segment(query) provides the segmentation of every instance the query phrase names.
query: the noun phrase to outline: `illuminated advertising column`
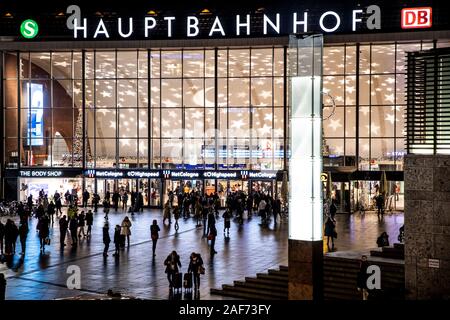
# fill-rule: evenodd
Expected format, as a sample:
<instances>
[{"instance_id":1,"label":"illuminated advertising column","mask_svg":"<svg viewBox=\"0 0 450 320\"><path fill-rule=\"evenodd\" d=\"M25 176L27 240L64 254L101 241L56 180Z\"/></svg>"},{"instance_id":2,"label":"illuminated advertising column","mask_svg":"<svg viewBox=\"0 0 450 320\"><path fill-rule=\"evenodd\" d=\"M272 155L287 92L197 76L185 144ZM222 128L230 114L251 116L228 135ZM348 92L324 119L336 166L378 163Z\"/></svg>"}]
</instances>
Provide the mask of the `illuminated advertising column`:
<instances>
[{"instance_id":1,"label":"illuminated advertising column","mask_svg":"<svg viewBox=\"0 0 450 320\"><path fill-rule=\"evenodd\" d=\"M321 175L322 169L322 55L323 39L321 35L311 35L307 36L290 36L289 61L290 101L289 134L290 143L289 170L289 299L309 300L322 298L323 268L323 246L322 235L323 223L322 190Z\"/></svg>"}]
</instances>

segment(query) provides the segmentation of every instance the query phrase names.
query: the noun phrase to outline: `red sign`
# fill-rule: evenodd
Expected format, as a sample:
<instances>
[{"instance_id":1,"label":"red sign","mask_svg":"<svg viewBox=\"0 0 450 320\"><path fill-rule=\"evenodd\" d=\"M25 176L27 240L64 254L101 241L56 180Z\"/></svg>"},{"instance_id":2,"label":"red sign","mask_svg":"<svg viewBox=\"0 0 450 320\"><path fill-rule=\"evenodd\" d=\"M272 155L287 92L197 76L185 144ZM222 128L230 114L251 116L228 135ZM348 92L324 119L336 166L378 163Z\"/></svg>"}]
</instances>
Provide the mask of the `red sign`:
<instances>
[{"instance_id":1,"label":"red sign","mask_svg":"<svg viewBox=\"0 0 450 320\"><path fill-rule=\"evenodd\" d=\"M430 28L432 25L432 7L418 7L416 8L405 8L401 10L401 26L403 29L424 28Z\"/></svg>"}]
</instances>

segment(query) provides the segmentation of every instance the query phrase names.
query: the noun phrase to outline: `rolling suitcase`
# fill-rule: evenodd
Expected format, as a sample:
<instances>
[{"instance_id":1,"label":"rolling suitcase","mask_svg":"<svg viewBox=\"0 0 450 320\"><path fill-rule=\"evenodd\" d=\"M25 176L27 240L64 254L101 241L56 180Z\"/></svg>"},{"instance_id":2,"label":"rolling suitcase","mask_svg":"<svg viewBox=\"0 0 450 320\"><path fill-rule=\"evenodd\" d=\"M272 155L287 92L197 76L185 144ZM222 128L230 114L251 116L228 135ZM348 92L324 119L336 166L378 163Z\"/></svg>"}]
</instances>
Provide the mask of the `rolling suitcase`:
<instances>
[{"instance_id":1,"label":"rolling suitcase","mask_svg":"<svg viewBox=\"0 0 450 320\"><path fill-rule=\"evenodd\" d=\"M189 290L191 291L192 289L193 284L192 279L192 273L185 273L183 279L183 286L185 290L185 292Z\"/></svg>"},{"instance_id":2,"label":"rolling suitcase","mask_svg":"<svg viewBox=\"0 0 450 320\"><path fill-rule=\"evenodd\" d=\"M180 272L176 274L175 275L174 291L175 289L177 292L182 289L183 281L183 274Z\"/></svg>"}]
</instances>

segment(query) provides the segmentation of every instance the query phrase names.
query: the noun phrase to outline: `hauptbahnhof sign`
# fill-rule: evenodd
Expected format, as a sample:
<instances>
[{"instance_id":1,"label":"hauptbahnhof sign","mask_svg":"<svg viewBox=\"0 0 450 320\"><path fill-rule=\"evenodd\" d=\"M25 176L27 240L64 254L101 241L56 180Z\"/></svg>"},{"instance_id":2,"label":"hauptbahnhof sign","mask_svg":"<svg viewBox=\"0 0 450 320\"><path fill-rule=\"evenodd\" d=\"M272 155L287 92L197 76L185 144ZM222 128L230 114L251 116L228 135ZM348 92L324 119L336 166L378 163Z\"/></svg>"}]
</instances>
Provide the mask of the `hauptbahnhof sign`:
<instances>
[{"instance_id":1,"label":"hauptbahnhof sign","mask_svg":"<svg viewBox=\"0 0 450 320\"><path fill-rule=\"evenodd\" d=\"M348 34L390 32L410 32L418 28L425 30L450 30L445 1L388 1L384 0L338 1L325 0L317 1L310 0L306 1L285 0L273 1L246 1L237 7L224 3L215 3L208 6L203 2L193 0L183 5L170 5L169 1L157 1L138 3L128 6L119 2L106 5L95 3L76 4L63 0L51 6L43 4L35 8L24 7L16 14L10 14L8 19L0 16L0 36L7 40L20 41L63 40L68 41L91 40L155 40L228 38L284 36L294 33ZM31 18L39 28L39 33L34 37L27 38L20 33L20 27L23 22ZM8 2L4 9L8 11Z\"/></svg>"}]
</instances>

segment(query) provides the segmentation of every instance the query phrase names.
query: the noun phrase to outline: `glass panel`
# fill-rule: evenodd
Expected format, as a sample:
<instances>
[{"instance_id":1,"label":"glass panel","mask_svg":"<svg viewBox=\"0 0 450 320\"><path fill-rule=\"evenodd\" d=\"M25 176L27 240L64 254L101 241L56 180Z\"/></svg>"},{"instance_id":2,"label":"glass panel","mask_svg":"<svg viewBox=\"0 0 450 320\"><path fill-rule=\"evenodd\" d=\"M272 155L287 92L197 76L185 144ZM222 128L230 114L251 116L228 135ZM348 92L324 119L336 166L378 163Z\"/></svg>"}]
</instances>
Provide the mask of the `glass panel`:
<instances>
[{"instance_id":1,"label":"glass panel","mask_svg":"<svg viewBox=\"0 0 450 320\"><path fill-rule=\"evenodd\" d=\"M183 52L183 76L188 78L197 77L203 77L204 73L204 52L199 50L187 50Z\"/></svg>"},{"instance_id":2,"label":"glass panel","mask_svg":"<svg viewBox=\"0 0 450 320\"><path fill-rule=\"evenodd\" d=\"M181 108L171 108L167 109L161 109L162 116L161 119L161 131L163 137L174 138L180 138L183 136L182 123L182 113Z\"/></svg>"},{"instance_id":3,"label":"glass panel","mask_svg":"<svg viewBox=\"0 0 450 320\"><path fill-rule=\"evenodd\" d=\"M119 129L118 127L119 136L123 138L136 137L137 137L137 126L139 119L136 117L138 117L137 113L137 109L121 109L119 115Z\"/></svg>"},{"instance_id":4,"label":"glass panel","mask_svg":"<svg viewBox=\"0 0 450 320\"><path fill-rule=\"evenodd\" d=\"M394 131L395 115L391 109L391 107L371 107L371 137L394 137Z\"/></svg>"},{"instance_id":5,"label":"glass panel","mask_svg":"<svg viewBox=\"0 0 450 320\"><path fill-rule=\"evenodd\" d=\"M96 167L116 167L116 140L112 139L95 139L96 147Z\"/></svg>"},{"instance_id":6,"label":"glass panel","mask_svg":"<svg viewBox=\"0 0 450 320\"><path fill-rule=\"evenodd\" d=\"M250 61L249 63L250 54L249 49L230 49L229 52L229 77L235 77L248 76L250 73Z\"/></svg>"},{"instance_id":7,"label":"glass panel","mask_svg":"<svg viewBox=\"0 0 450 320\"><path fill-rule=\"evenodd\" d=\"M271 108L255 108L252 113L253 117L253 129L254 137L259 138L272 138L272 118L273 116Z\"/></svg>"},{"instance_id":8,"label":"glass panel","mask_svg":"<svg viewBox=\"0 0 450 320\"><path fill-rule=\"evenodd\" d=\"M344 122L345 108L339 107L336 108L333 115L331 115L332 111L332 107L325 107L323 111L324 117L329 117L328 119L323 121L323 131L325 137L342 137L344 134Z\"/></svg>"},{"instance_id":9,"label":"glass panel","mask_svg":"<svg viewBox=\"0 0 450 320\"><path fill-rule=\"evenodd\" d=\"M110 137L112 138L116 136L116 111L109 109L97 109L96 114L96 137L103 138Z\"/></svg>"},{"instance_id":10,"label":"glass panel","mask_svg":"<svg viewBox=\"0 0 450 320\"><path fill-rule=\"evenodd\" d=\"M160 135L160 127L162 123L161 124L160 117L160 109L153 109L151 110L152 122L152 133L151 133L153 137L159 137ZM165 122L166 124L165 129L169 128L168 127L167 122Z\"/></svg>"},{"instance_id":11,"label":"glass panel","mask_svg":"<svg viewBox=\"0 0 450 320\"><path fill-rule=\"evenodd\" d=\"M151 74L151 78L159 78L161 74L161 66L160 51L151 51L150 54L150 62Z\"/></svg>"},{"instance_id":12,"label":"glass panel","mask_svg":"<svg viewBox=\"0 0 450 320\"><path fill-rule=\"evenodd\" d=\"M116 64L115 57L115 52L111 51L98 51L96 52L95 69L95 74L96 78L114 78L116 77L116 73L115 64Z\"/></svg>"},{"instance_id":13,"label":"glass panel","mask_svg":"<svg viewBox=\"0 0 450 320\"><path fill-rule=\"evenodd\" d=\"M395 103L395 90L394 92L395 77L392 75L384 76L386 75L373 75L371 82L371 105L380 105L391 104Z\"/></svg>"},{"instance_id":14,"label":"glass panel","mask_svg":"<svg viewBox=\"0 0 450 320\"><path fill-rule=\"evenodd\" d=\"M72 53L70 52L53 52L52 55L52 74L54 78L59 79L68 79L72 78Z\"/></svg>"},{"instance_id":15,"label":"glass panel","mask_svg":"<svg viewBox=\"0 0 450 320\"><path fill-rule=\"evenodd\" d=\"M345 136L348 137L355 137L356 135L356 108L354 107L346 107L345 110Z\"/></svg>"},{"instance_id":16,"label":"glass panel","mask_svg":"<svg viewBox=\"0 0 450 320\"><path fill-rule=\"evenodd\" d=\"M96 108L116 108L116 90L115 86L116 84L114 80L96 80L95 83L96 89L95 87L96 97Z\"/></svg>"},{"instance_id":17,"label":"glass panel","mask_svg":"<svg viewBox=\"0 0 450 320\"><path fill-rule=\"evenodd\" d=\"M199 108L185 109L185 128L184 137L189 138L195 137L199 138L204 136L204 110Z\"/></svg>"},{"instance_id":18,"label":"glass panel","mask_svg":"<svg viewBox=\"0 0 450 320\"><path fill-rule=\"evenodd\" d=\"M203 165L203 158L202 154L203 144L203 140L201 139L185 139L184 142L184 167L188 169L194 169L193 166L198 168L198 165Z\"/></svg>"},{"instance_id":19,"label":"glass panel","mask_svg":"<svg viewBox=\"0 0 450 320\"><path fill-rule=\"evenodd\" d=\"M359 133L361 137L369 137L369 122L370 110L369 106L361 106L359 110Z\"/></svg>"},{"instance_id":20,"label":"glass panel","mask_svg":"<svg viewBox=\"0 0 450 320\"><path fill-rule=\"evenodd\" d=\"M119 108L124 108L137 107L137 81L135 80L117 80L117 89L118 99L117 103Z\"/></svg>"},{"instance_id":21,"label":"glass panel","mask_svg":"<svg viewBox=\"0 0 450 320\"><path fill-rule=\"evenodd\" d=\"M147 109L148 107L148 81L146 80L139 80L138 83L138 107L141 108Z\"/></svg>"},{"instance_id":22,"label":"glass panel","mask_svg":"<svg viewBox=\"0 0 450 320\"><path fill-rule=\"evenodd\" d=\"M146 110L141 110L138 110L138 125L139 137L148 137L148 114Z\"/></svg>"},{"instance_id":23,"label":"glass panel","mask_svg":"<svg viewBox=\"0 0 450 320\"><path fill-rule=\"evenodd\" d=\"M346 70L346 74L356 74L356 46L346 46L345 51L345 59L346 67L345 65Z\"/></svg>"},{"instance_id":24,"label":"glass panel","mask_svg":"<svg viewBox=\"0 0 450 320\"><path fill-rule=\"evenodd\" d=\"M228 133L230 137L249 137L249 109L245 108L229 108L228 111L229 120L228 125Z\"/></svg>"},{"instance_id":25,"label":"glass panel","mask_svg":"<svg viewBox=\"0 0 450 320\"><path fill-rule=\"evenodd\" d=\"M215 51L213 50L205 50L205 77L214 77L215 75Z\"/></svg>"},{"instance_id":26,"label":"glass panel","mask_svg":"<svg viewBox=\"0 0 450 320\"><path fill-rule=\"evenodd\" d=\"M181 84L181 79L165 79L167 80L162 80L162 93L161 97L162 101L161 106L164 107L181 107L181 102L182 104L181 97L182 99Z\"/></svg>"},{"instance_id":27,"label":"glass panel","mask_svg":"<svg viewBox=\"0 0 450 320\"><path fill-rule=\"evenodd\" d=\"M171 164L178 164L178 165L182 163L182 148L183 144L181 139L162 139L161 144L161 155L163 166L164 167L166 167Z\"/></svg>"},{"instance_id":28,"label":"glass panel","mask_svg":"<svg viewBox=\"0 0 450 320\"><path fill-rule=\"evenodd\" d=\"M250 101L249 98L249 78L240 79L242 78L229 78L229 88L228 97L230 106L249 106Z\"/></svg>"},{"instance_id":29,"label":"glass panel","mask_svg":"<svg viewBox=\"0 0 450 320\"><path fill-rule=\"evenodd\" d=\"M49 79L51 74L50 55L50 53L46 52L35 52L37 53L32 52L31 54L30 52L31 66L31 78L38 79Z\"/></svg>"},{"instance_id":30,"label":"glass panel","mask_svg":"<svg viewBox=\"0 0 450 320\"><path fill-rule=\"evenodd\" d=\"M141 78L147 79L148 77L148 64L147 51L140 50L138 53L138 77Z\"/></svg>"},{"instance_id":31,"label":"glass panel","mask_svg":"<svg viewBox=\"0 0 450 320\"><path fill-rule=\"evenodd\" d=\"M274 48L274 76L283 76L284 74L284 49L282 48Z\"/></svg>"},{"instance_id":32,"label":"glass panel","mask_svg":"<svg viewBox=\"0 0 450 320\"><path fill-rule=\"evenodd\" d=\"M251 72L252 76L272 76L273 63L273 59L272 48L262 49L255 49L251 48Z\"/></svg>"},{"instance_id":33,"label":"glass panel","mask_svg":"<svg viewBox=\"0 0 450 320\"><path fill-rule=\"evenodd\" d=\"M136 78L137 76L137 64L138 52L136 51L117 51L117 77L120 78Z\"/></svg>"},{"instance_id":34,"label":"glass panel","mask_svg":"<svg viewBox=\"0 0 450 320\"><path fill-rule=\"evenodd\" d=\"M73 97L72 80L55 80L57 81L53 81L53 108L72 108L73 106L72 95Z\"/></svg>"},{"instance_id":35,"label":"glass panel","mask_svg":"<svg viewBox=\"0 0 450 320\"><path fill-rule=\"evenodd\" d=\"M182 68L181 51L161 51L162 59L161 63L162 71L161 77L166 78L174 78L181 77L182 73Z\"/></svg>"},{"instance_id":36,"label":"glass panel","mask_svg":"<svg viewBox=\"0 0 450 320\"><path fill-rule=\"evenodd\" d=\"M324 75L344 74L344 47L323 47L323 71Z\"/></svg>"},{"instance_id":37,"label":"glass panel","mask_svg":"<svg viewBox=\"0 0 450 320\"><path fill-rule=\"evenodd\" d=\"M251 83L251 105L256 106L272 106L272 78L252 78Z\"/></svg>"},{"instance_id":38,"label":"glass panel","mask_svg":"<svg viewBox=\"0 0 450 320\"><path fill-rule=\"evenodd\" d=\"M395 72L395 45L393 44L391 45L372 45L372 55L371 60L372 74L379 73L391 73Z\"/></svg>"},{"instance_id":39,"label":"glass panel","mask_svg":"<svg viewBox=\"0 0 450 320\"><path fill-rule=\"evenodd\" d=\"M205 103L205 96L206 92L204 89L204 79L183 79L183 103L185 107L203 107ZM212 89L214 88L210 88L210 90Z\"/></svg>"},{"instance_id":40,"label":"glass panel","mask_svg":"<svg viewBox=\"0 0 450 320\"><path fill-rule=\"evenodd\" d=\"M15 109L5 109L4 111L5 123L4 121L5 129L5 137L11 138L14 137L18 137L18 129L17 125L18 121L18 112L17 108ZM22 117L23 115L25 113L22 113Z\"/></svg>"}]
</instances>

